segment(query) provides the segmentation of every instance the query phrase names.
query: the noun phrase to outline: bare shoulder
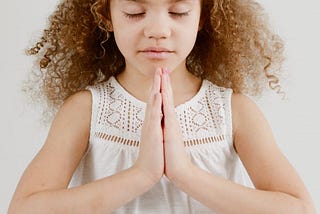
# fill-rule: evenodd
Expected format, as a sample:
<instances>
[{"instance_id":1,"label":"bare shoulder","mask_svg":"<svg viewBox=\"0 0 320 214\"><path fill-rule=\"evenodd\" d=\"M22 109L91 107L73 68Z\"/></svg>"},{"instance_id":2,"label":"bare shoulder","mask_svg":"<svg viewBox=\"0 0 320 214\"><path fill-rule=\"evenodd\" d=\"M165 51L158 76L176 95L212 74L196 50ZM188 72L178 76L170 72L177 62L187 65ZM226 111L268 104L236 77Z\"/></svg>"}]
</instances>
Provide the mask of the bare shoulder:
<instances>
[{"instance_id":1,"label":"bare shoulder","mask_svg":"<svg viewBox=\"0 0 320 214\"><path fill-rule=\"evenodd\" d=\"M61 107L54 120L51 128L50 133L54 132L57 135L63 133L62 137L63 136L67 138L74 139L75 136L68 136L71 135L77 134L85 138L89 138L89 126L90 128L92 102L91 93L88 91L81 91L74 94L67 98ZM50 140L50 134L47 140ZM64 131L68 129L68 132Z\"/></svg>"},{"instance_id":2,"label":"bare shoulder","mask_svg":"<svg viewBox=\"0 0 320 214\"><path fill-rule=\"evenodd\" d=\"M237 93L233 93L232 96L232 110L236 113L245 113L245 111L254 110L259 111L259 109L256 103L249 97L243 94Z\"/></svg>"},{"instance_id":3,"label":"bare shoulder","mask_svg":"<svg viewBox=\"0 0 320 214\"><path fill-rule=\"evenodd\" d=\"M256 103L249 97L245 95L237 93L233 93L232 96L231 106L232 110L233 132L233 136L237 133L242 130L246 130L246 128L251 128L247 126L250 126L254 124L261 125L263 124L264 126L268 125L266 120L262 112Z\"/></svg>"},{"instance_id":4,"label":"bare shoulder","mask_svg":"<svg viewBox=\"0 0 320 214\"><path fill-rule=\"evenodd\" d=\"M68 109L72 109L77 112L78 111L86 112L89 113L88 111L92 112L91 111L92 99L91 95L92 96L90 91L84 90L85 91L80 91L74 94L67 98L61 107L60 111L66 110Z\"/></svg>"},{"instance_id":5,"label":"bare shoulder","mask_svg":"<svg viewBox=\"0 0 320 214\"><path fill-rule=\"evenodd\" d=\"M51 141L63 143L67 146L76 146L75 151L78 151L80 153L84 153L83 149L87 146L89 135L90 129L92 101L91 94L89 91L80 91L67 98L61 107L54 120L51 127L46 143L50 143Z\"/></svg>"},{"instance_id":6,"label":"bare shoulder","mask_svg":"<svg viewBox=\"0 0 320 214\"><path fill-rule=\"evenodd\" d=\"M241 159L247 166L254 162L254 158L260 152L265 153L268 149L270 153L271 149L272 150L279 152L276 145L275 139L273 135L272 130L270 126L262 112L256 103L252 99L245 95L241 94L232 94L232 118L233 136L233 140L234 146L239 155Z\"/></svg>"}]
</instances>

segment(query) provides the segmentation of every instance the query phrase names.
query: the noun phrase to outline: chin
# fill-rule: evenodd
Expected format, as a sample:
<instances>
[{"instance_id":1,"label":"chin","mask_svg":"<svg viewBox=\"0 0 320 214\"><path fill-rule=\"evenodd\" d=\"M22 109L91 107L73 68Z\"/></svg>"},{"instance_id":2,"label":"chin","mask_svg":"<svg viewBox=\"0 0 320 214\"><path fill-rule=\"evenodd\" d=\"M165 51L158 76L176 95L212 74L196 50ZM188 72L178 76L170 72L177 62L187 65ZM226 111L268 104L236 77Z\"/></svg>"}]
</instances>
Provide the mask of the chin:
<instances>
[{"instance_id":1,"label":"chin","mask_svg":"<svg viewBox=\"0 0 320 214\"><path fill-rule=\"evenodd\" d=\"M161 63L157 63L152 65L151 65L147 67L141 68L142 73L143 73L149 76L149 75L153 75L156 69L159 68L164 68L162 69L168 68L170 72L171 66L167 65L169 64Z\"/></svg>"}]
</instances>

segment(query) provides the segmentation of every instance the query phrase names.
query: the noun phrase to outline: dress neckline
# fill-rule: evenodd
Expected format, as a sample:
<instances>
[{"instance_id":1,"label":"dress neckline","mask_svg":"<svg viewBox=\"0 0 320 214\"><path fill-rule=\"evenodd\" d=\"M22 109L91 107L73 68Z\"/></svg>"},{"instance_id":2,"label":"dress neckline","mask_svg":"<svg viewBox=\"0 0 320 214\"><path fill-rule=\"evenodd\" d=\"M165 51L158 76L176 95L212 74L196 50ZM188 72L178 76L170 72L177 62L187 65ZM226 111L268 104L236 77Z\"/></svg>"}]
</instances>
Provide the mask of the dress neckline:
<instances>
[{"instance_id":1,"label":"dress neckline","mask_svg":"<svg viewBox=\"0 0 320 214\"><path fill-rule=\"evenodd\" d=\"M146 108L147 103L143 101L142 101L134 96L123 87L114 76L112 76L110 77L110 81L114 86L115 88L119 89L122 94L130 101L136 105L138 106L136 107ZM203 79L199 90L198 91L195 95L183 103L180 104L175 107L175 110L176 112L186 108L194 103L201 98L204 93L207 86L208 85L207 80Z\"/></svg>"}]
</instances>

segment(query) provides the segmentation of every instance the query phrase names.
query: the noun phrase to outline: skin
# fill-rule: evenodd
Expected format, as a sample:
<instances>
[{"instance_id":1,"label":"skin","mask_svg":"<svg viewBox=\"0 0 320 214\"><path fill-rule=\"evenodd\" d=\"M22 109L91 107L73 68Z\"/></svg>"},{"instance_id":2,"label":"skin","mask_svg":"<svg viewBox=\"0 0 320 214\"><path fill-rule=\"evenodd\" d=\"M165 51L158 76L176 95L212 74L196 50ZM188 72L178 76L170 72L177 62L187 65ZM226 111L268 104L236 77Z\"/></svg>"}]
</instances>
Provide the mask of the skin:
<instances>
[{"instance_id":1,"label":"skin","mask_svg":"<svg viewBox=\"0 0 320 214\"><path fill-rule=\"evenodd\" d=\"M49 134L43 147L29 165L19 183L9 208L9 213L109 213L149 190L164 176L180 189L206 206L220 213L256 213L315 213L309 194L298 175L276 146L271 130L265 118L254 102L244 95L232 94L232 120L234 145L256 188L252 189L242 186L202 170L191 162L186 154L181 133L174 109L178 105L193 97L199 89L201 81L189 73L185 66L185 59L193 45L198 28L200 13L200 2L195 0L189 1L132 1L120 0L111 2L111 10L112 24L117 43L126 60L126 69L115 78L133 95L147 103L145 118L141 134L139 157L132 167L100 180L78 187L66 189L71 177L87 148L89 136L91 111L91 94L87 91L77 93L66 100L53 121ZM143 46L167 46L175 52L168 58L155 60L140 54L139 49ZM128 12L128 8L140 13L141 8L146 14L143 18L132 20L120 13L124 11ZM170 13L176 7L193 11L187 16L177 19ZM165 67L169 68L170 74L166 72ZM154 19L158 15L160 20Z\"/></svg>"},{"instance_id":2,"label":"skin","mask_svg":"<svg viewBox=\"0 0 320 214\"><path fill-rule=\"evenodd\" d=\"M152 80L156 68L167 67L171 74L174 89L179 93L181 99L176 101L176 105L180 104L194 95L201 85L201 80L195 77L189 73L185 66L185 61L187 56L191 51L194 45L199 27L200 11L200 1L190 0L186 0L174 3L174 1L136 1L121 0L117 1L111 1L111 10L112 29L119 49L125 58L126 64L126 68L121 74L117 76L118 82L140 100L147 102L150 90L145 90L152 88ZM165 48L173 52L166 59L148 59L141 51L150 47L158 47ZM128 14L144 14L141 16L126 17ZM184 87L180 81L182 81L190 87ZM183 14L188 12L188 16L182 15L181 18L178 14Z\"/></svg>"}]
</instances>

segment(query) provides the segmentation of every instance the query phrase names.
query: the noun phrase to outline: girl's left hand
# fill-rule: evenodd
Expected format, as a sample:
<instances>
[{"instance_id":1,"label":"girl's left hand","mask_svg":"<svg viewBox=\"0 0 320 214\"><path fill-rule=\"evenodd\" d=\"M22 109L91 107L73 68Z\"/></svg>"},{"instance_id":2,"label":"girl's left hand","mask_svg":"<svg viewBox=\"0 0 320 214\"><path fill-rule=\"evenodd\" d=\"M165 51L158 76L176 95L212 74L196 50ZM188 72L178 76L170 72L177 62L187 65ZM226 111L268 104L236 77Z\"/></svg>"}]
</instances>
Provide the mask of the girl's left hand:
<instances>
[{"instance_id":1,"label":"girl's left hand","mask_svg":"<svg viewBox=\"0 0 320 214\"><path fill-rule=\"evenodd\" d=\"M186 153L182 135L178 120L175 111L173 96L170 80L167 69L162 71L161 88L162 97L163 119L163 125L162 127L163 131L164 151L165 161L165 165L164 172L168 179L173 180L185 175L188 170L189 170L192 163Z\"/></svg>"}]
</instances>

